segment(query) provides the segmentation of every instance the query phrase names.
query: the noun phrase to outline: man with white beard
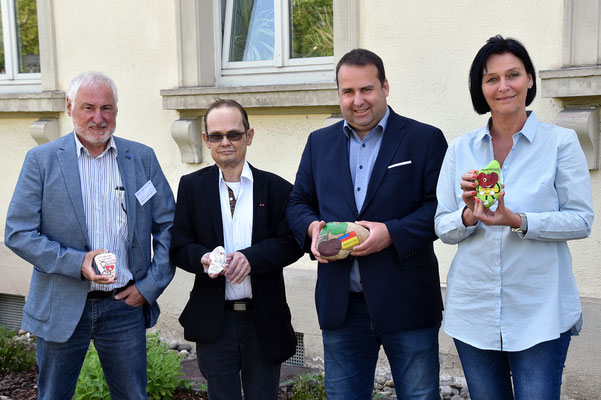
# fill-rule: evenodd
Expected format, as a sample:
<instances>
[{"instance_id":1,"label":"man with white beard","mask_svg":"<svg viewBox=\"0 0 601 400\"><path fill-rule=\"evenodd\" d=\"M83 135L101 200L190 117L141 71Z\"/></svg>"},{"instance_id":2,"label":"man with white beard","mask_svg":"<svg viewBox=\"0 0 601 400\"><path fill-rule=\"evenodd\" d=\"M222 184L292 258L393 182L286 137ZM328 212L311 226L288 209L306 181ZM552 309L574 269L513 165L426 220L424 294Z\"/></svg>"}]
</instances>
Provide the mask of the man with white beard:
<instances>
[{"instance_id":1,"label":"man with white beard","mask_svg":"<svg viewBox=\"0 0 601 400\"><path fill-rule=\"evenodd\" d=\"M71 83L66 102L68 116L72 117L75 132L30 150L27 154L6 217L5 242L15 253L34 266L27 301L23 311L22 329L37 335L38 387L39 399L69 399L73 397L79 373L91 339L96 347L112 399L147 399L146 350L145 330L155 324L159 313L157 299L173 277L174 269L169 260L169 249L174 208L173 195L152 149L142 144L114 137L117 112L117 88L110 78L100 72L85 72L76 76ZM110 275L94 269L94 257L103 253L113 253L116 259Z\"/></svg>"}]
</instances>

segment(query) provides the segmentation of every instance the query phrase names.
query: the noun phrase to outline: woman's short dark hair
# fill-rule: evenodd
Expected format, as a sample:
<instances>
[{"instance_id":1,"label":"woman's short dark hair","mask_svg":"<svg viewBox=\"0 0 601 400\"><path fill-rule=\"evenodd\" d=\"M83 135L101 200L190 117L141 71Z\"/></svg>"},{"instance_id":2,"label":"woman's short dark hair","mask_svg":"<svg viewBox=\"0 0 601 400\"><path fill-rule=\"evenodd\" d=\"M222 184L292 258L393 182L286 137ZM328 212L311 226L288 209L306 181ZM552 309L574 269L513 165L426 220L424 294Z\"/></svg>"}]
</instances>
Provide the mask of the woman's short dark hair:
<instances>
[{"instance_id":1,"label":"woman's short dark hair","mask_svg":"<svg viewBox=\"0 0 601 400\"><path fill-rule=\"evenodd\" d=\"M341 58L337 64L336 69L336 82L338 87L338 74L339 70L342 65L348 65L361 66L374 65L377 69L377 77L383 86L386 79L384 67L382 59L375 53L366 49L358 48L350 51Z\"/></svg>"},{"instance_id":2,"label":"woman's short dark hair","mask_svg":"<svg viewBox=\"0 0 601 400\"><path fill-rule=\"evenodd\" d=\"M217 98L208 108L204 116L204 129L207 134L209 133L207 123L207 118L209 114L213 109L226 107L235 108L239 110L242 117L242 122L246 132L250 129L250 127L247 112L237 101L229 99L225 99Z\"/></svg>"},{"instance_id":3,"label":"woman's short dark hair","mask_svg":"<svg viewBox=\"0 0 601 400\"><path fill-rule=\"evenodd\" d=\"M472 63L469 74L469 88L473 106L476 112L483 115L491 110L482 92L482 83L483 73L486 67L489 57L494 54L500 54L511 53L522 61L527 73L531 75L533 83L531 88L528 89L525 106L530 105L535 98L537 89L535 69L528 53L524 46L517 39L509 38L505 39L500 34L490 38L482 48L477 53Z\"/></svg>"}]
</instances>

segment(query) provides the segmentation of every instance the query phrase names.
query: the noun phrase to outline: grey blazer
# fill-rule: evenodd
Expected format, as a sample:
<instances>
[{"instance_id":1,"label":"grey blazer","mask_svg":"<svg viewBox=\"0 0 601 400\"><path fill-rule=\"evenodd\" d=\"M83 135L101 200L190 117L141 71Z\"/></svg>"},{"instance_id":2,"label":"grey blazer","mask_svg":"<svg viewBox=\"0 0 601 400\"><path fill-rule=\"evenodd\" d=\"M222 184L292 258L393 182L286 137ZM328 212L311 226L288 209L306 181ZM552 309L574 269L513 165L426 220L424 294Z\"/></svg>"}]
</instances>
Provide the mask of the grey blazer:
<instances>
[{"instance_id":1,"label":"grey blazer","mask_svg":"<svg viewBox=\"0 0 601 400\"><path fill-rule=\"evenodd\" d=\"M48 341L64 342L69 339L81 317L87 296L89 281L82 278L81 267L86 252L91 250L87 234L74 136L73 132L54 141L31 149L27 154L7 213L4 243L19 256L34 265L29 292L23 312L22 328ZM145 306L147 328L155 324L160 311L156 300L174 276L174 269L169 260L169 249L173 216L175 206L172 192L152 149L139 143L115 137L118 154L117 160L123 184L127 194L128 244L130 269L134 277L137 287L148 302ZM158 192L142 206L134 195L149 179Z\"/></svg>"}]
</instances>

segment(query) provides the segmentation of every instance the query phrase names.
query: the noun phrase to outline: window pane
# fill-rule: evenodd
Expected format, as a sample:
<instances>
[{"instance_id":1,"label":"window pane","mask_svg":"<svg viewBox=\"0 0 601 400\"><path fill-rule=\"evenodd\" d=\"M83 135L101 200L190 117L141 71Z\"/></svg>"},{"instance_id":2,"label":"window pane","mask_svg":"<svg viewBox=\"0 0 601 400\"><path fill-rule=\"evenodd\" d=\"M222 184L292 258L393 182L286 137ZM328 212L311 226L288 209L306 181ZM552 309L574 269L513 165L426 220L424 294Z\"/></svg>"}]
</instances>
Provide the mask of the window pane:
<instances>
[{"instance_id":1,"label":"window pane","mask_svg":"<svg viewBox=\"0 0 601 400\"><path fill-rule=\"evenodd\" d=\"M274 58L274 39L275 35L274 26L274 4L273 0L234 0L232 16L231 41L229 56L229 61L247 61L270 60Z\"/></svg>"},{"instance_id":2,"label":"window pane","mask_svg":"<svg viewBox=\"0 0 601 400\"><path fill-rule=\"evenodd\" d=\"M15 6L17 29L17 33L19 57L19 73L40 73L40 68L39 47L36 0L15 0Z\"/></svg>"},{"instance_id":3,"label":"window pane","mask_svg":"<svg viewBox=\"0 0 601 400\"><path fill-rule=\"evenodd\" d=\"M2 74L6 73L5 62L4 37L3 36L2 15L2 10L0 6L0 74Z\"/></svg>"},{"instance_id":4,"label":"window pane","mask_svg":"<svg viewBox=\"0 0 601 400\"><path fill-rule=\"evenodd\" d=\"M333 0L289 0L290 10L290 58L296 58L333 56Z\"/></svg>"}]
</instances>

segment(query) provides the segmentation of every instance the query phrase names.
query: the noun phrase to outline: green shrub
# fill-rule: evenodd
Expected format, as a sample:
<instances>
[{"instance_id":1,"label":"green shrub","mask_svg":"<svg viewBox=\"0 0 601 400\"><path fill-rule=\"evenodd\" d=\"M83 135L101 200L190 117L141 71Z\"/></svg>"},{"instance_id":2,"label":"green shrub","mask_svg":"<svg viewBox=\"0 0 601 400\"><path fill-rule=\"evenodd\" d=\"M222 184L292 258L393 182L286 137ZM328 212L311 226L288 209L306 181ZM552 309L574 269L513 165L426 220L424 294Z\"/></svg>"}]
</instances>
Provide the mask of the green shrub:
<instances>
[{"instance_id":1,"label":"green shrub","mask_svg":"<svg viewBox=\"0 0 601 400\"><path fill-rule=\"evenodd\" d=\"M11 372L16 372L28 370L34 366L36 362L35 352L32 346L22 342L13 340L13 338L16 334L15 331L9 330L0 324L0 374L5 374Z\"/></svg>"},{"instance_id":2,"label":"green shrub","mask_svg":"<svg viewBox=\"0 0 601 400\"><path fill-rule=\"evenodd\" d=\"M93 344L91 343L83 364L77 383L74 399L97 400L110 400L110 395L99 360L97 352Z\"/></svg>"},{"instance_id":3,"label":"green shrub","mask_svg":"<svg viewBox=\"0 0 601 400\"><path fill-rule=\"evenodd\" d=\"M325 391L324 378L323 374L312 374L308 373L306 374L300 375L295 378L292 394L292 400L322 400L327 399Z\"/></svg>"},{"instance_id":4,"label":"green shrub","mask_svg":"<svg viewBox=\"0 0 601 400\"><path fill-rule=\"evenodd\" d=\"M159 332L147 335L147 373L148 377L147 392L150 399L171 399L177 388L181 387L190 390L191 384L181 379L183 375L181 371L181 355L173 351L169 351L168 346L159 340ZM110 395L98 357L97 351L91 343L78 380L74 400L110 400Z\"/></svg>"},{"instance_id":5,"label":"green shrub","mask_svg":"<svg viewBox=\"0 0 601 400\"><path fill-rule=\"evenodd\" d=\"M176 389L181 386L187 389L191 389L191 384L181 379L183 375L181 371L181 361L182 357L179 353L169 350L167 344L159 341L159 332L147 335L147 360L148 366L147 370L148 378L147 390L149 398L154 399L171 399Z\"/></svg>"}]
</instances>

